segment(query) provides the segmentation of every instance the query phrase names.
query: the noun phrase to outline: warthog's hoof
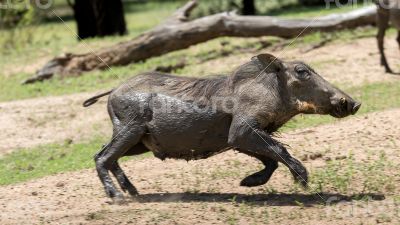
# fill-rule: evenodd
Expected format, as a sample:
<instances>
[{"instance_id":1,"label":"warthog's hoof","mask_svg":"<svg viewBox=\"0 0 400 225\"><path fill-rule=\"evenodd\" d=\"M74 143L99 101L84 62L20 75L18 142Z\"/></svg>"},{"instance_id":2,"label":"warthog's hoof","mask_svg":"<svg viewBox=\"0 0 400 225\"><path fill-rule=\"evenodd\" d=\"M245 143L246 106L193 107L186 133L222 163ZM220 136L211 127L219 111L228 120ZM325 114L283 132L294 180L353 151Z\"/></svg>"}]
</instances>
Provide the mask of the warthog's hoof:
<instances>
[{"instance_id":1,"label":"warthog's hoof","mask_svg":"<svg viewBox=\"0 0 400 225\"><path fill-rule=\"evenodd\" d=\"M123 205L127 204L127 202L124 196L122 194L120 195L116 195L116 196L112 198L112 204L117 205Z\"/></svg>"},{"instance_id":2,"label":"warthog's hoof","mask_svg":"<svg viewBox=\"0 0 400 225\"><path fill-rule=\"evenodd\" d=\"M141 199L139 194L135 195L131 195L130 197L130 201L133 202L140 202Z\"/></svg>"},{"instance_id":3,"label":"warthog's hoof","mask_svg":"<svg viewBox=\"0 0 400 225\"><path fill-rule=\"evenodd\" d=\"M139 192L135 189L133 190L128 190L128 193L133 197L140 195L139 194Z\"/></svg>"},{"instance_id":4,"label":"warthog's hoof","mask_svg":"<svg viewBox=\"0 0 400 225\"><path fill-rule=\"evenodd\" d=\"M264 173L255 173L245 178L240 182L240 186L251 187L259 186L265 184L268 180L265 175Z\"/></svg>"},{"instance_id":5,"label":"warthog's hoof","mask_svg":"<svg viewBox=\"0 0 400 225\"><path fill-rule=\"evenodd\" d=\"M393 70L389 69L390 70L386 69L386 73L393 74L394 74Z\"/></svg>"},{"instance_id":6,"label":"warthog's hoof","mask_svg":"<svg viewBox=\"0 0 400 225\"><path fill-rule=\"evenodd\" d=\"M264 184L265 183L262 179L258 178L251 177L247 177L240 182L240 186L251 187L259 186Z\"/></svg>"},{"instance_id":7,"label":"warthog's hoof","mask_svg":"<svg viewBox=\"0 0 400 225\"><path fill-rule=\"evenodd\" d=\"M294 175L294 179L295 181L296 182L302 185L304 187L302 188L308 189L309 185L308 187L308 174L306 170L302 171L303 172L296 174L292 174Z\"/></svg>"},{"instance_id":8,"label":"warthog's hoof","mask_svg":"<svg viewBox=\"0 0 400 225\"><path fill-rule=\"evenodd\" d=\"M136 188L132 185L126 185L128 186L123 186L122 189L124 192L128 192L130 194L128 195L135 196L139 195L139 194Z\"/></svg>"}]
</instances>

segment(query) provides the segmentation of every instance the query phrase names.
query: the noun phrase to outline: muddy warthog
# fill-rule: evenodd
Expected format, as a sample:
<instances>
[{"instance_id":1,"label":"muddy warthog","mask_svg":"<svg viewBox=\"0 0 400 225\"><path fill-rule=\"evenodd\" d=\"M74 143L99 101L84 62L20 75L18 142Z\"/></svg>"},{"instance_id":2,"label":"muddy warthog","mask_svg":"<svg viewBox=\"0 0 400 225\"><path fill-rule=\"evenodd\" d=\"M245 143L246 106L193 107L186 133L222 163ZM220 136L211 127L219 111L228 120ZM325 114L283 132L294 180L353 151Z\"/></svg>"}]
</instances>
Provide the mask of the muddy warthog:
<instances>
[{"instance_id":1,"label":"muddy warthog","mask_svg":"<svg viewBox=\"0 0 400 225\"><path fill-rule=\"evenodd\" d=\"M327 114L340 118L356 113L361 104L355 101L345 93L331 85L306 64L298 61L288 62L280 60L269 54L260 54L234 71L231 75L205 79L190 78L152 72L139 75L134 77L115 89L87 100L83 106L88 106L96 102L98 98L110 94L108 102L108 111L114 127L111 141L95 157L96 167L100 179L108 196L122 199L122 193L116 189L109 174L109 170L115 176L123 191L127 191L132 195L139 194L119 166L117 160L124 156L141 154L152 150L154 156L163 160L169 158L190 160L203 159L231 149L259 159L265 165L264 169L249 176L241 181L241 185L250 187L264 184L268 181L280 162L287 166L293 175L295 180L306 186L308 177L305 167L287 151L284 145L273 139L271 135L296 114Z\"/></svg>"}]
</instances>

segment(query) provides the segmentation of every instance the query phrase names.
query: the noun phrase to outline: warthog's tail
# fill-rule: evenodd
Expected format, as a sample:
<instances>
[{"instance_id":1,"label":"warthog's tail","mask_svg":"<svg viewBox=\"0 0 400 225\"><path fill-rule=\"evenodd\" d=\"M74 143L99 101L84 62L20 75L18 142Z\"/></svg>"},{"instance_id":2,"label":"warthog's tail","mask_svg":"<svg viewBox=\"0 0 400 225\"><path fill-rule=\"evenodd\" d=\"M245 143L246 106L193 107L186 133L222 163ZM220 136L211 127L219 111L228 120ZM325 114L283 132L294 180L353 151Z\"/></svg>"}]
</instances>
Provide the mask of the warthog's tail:
<instances>
[{"instance_id":1,"label":"warthog's tail","mask_svg":"<svg viewBox=\"0 0 400 225\"><path fill-rule=\"evenodd\" d=\"M109 91L95 96L90 98L83 102L83 106L86 107L90 106L97 102L99 98L103 97L104 96L108 95L115 89L113 89Z\"/></svg>"}]
</instances>

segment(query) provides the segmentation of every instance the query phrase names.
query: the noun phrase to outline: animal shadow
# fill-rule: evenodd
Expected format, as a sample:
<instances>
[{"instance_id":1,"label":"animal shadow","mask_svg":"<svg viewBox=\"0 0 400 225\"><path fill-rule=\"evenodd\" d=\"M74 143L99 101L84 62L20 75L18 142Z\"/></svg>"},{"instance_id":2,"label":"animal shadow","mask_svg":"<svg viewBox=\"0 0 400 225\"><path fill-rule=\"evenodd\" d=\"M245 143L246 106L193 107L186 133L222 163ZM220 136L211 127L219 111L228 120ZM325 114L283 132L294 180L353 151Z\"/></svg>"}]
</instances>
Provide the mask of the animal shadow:
<instances>
[{"instance_id":1,"label":"animal shadow","mask_svg":"<svg viewBox=\"0 0 400 225\"><path fill-rule=\"evenodd\" d=\"M251 194L229 193L164 193L144 194L136 197L135 201L142 203L151 203L186 202L186 203L193 202L233 202L240 203L244 202L257 205L280 206L300 206L298 205L309 206L325 204L333 204L338 202L349 201L367 198L371 200L384 200L386 196L379 194L368 194L346 195L326 193L314 194L287 194L283 193L273 194Z\"/></svg>"}]
</instances>

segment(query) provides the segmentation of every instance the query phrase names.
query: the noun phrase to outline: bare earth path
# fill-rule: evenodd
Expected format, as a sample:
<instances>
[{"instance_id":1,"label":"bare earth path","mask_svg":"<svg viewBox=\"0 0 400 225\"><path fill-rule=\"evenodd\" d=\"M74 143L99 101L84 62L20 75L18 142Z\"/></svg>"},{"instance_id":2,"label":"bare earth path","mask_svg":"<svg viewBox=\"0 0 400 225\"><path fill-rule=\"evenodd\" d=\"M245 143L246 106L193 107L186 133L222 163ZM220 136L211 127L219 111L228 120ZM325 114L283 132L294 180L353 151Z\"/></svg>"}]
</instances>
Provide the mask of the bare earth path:
<instances>
[{"instance_id":1,"label":"bare earth path","mask_svg":"<svg viewBox=\"0 0 400 225\"><path fill-rule=\"evenodd\" d=\"M240 224L273 223L295 224L308 223L328 224L371 223L381 222L390 224L399 223L398 215L390 215L389 219L380 215L395 210L394 194L377 192L374 195L376 200L363 205L357 213L351 214L350 206L342 205L338 208L324 206L327 200L334 198L347 199L354 194L362 194L362 183L357 183L358 175L353 176L356 184L352 184L352 190L340 195L328 187L325 193L320 196L296 189L286 168L281 166L268 185L256 188L243 188L238 186L240 179L261 167L260 163L244 155L232 152L228 152L206 160L188 162L171 160L164 162L154 158L126 162L122 165L142 194L137 202L131 202L126 205L115 205L109 204L93 169L70 173L61 174L19 184L0 187L0 224L42 223L65 224L108 224L112 223L153 224L216 224L236 223ZM367 163L376 159L382 152L394 162L399 162L398 148L400 141L395 137L400 137L400 108L356 117L333 124L295 131L282 135L283 142L291 144L293 155L306 161L305 156L312 156L305 162L311 174L325 166L329 159L348 157L351 150L354 154L356 162ZM392 176L394 183L400 182L399 175L387 175ZM394 172L390 168L385 172ZM400 190L396 186L393 192Z\"/></svg>"},{"instance_id":2,"label":"bare earth path","mask_svg":"<svg viewBox=\"0 0 400 225\"><path fill-rule=\"evenodd\" d=\"M89 109L82 108L82 102L94 94L84 94L76 94L67 96L49 97L8 102L0 102L0 155L22 147L32 147L41 144L62 142L68 140L77 141L90 138L97 134L108 134L111 125L108 120L108 116L105 105L106 98L101 100L100 103L94 105Z\"/></svg>"}]
</instances>

